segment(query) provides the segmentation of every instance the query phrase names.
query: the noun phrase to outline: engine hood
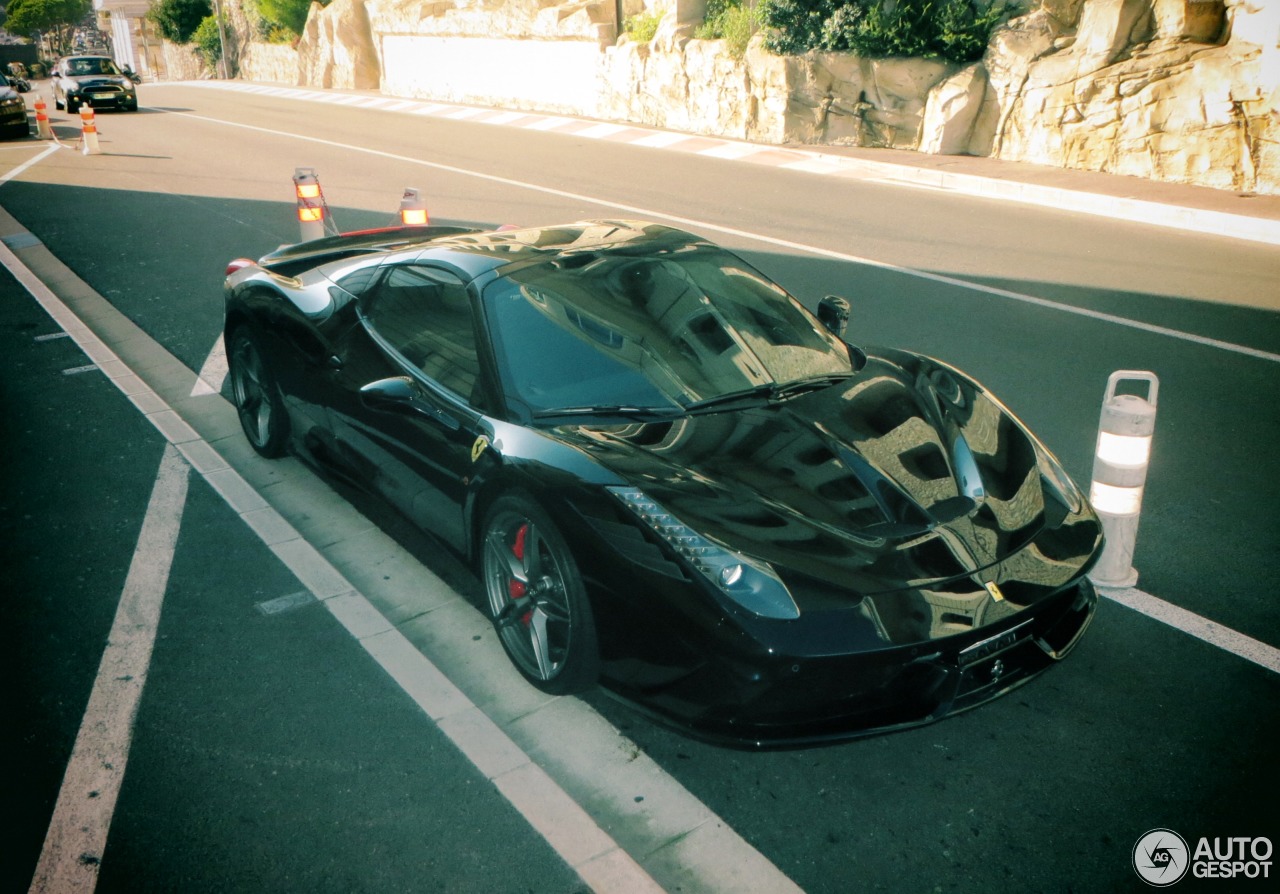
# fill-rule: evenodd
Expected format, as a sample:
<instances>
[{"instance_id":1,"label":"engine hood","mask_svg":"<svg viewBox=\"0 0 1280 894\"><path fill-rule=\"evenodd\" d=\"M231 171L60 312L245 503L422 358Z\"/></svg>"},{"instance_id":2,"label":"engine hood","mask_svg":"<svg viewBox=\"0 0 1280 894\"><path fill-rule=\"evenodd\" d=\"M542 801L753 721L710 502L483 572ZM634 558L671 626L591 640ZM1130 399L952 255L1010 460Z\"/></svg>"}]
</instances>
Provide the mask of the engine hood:
<instances>
[{"instance_id":1,"label":"engine hood","mask_svg":"<svg viewBox=\"0 0 1280 894\"><path fill-rule=\"evenodd\" d=\"M66 79L72 81L78 86L82 88L107 85L126 86L132 83L126 78L121 76L107 75L66 75Z\"/></svg>"},{"instance_id":2,"label":"engine hood","mask_svg":"<svg viewBox=\"0 0 1280 894\"><path fill-rule=\"evenodd\" d=\"M783 402L662 422L603 427L574 426L557 429L557 436L590 453L597 461L645 492L686 523L730 548L772 563L804 610L836 609L876 594L904 591L927 592L959 604L973 598L1025 606L1071 582L1089 564L1100 543L1100 525L1086 501L1045 448L1001 404L975 382L940 362L904 352L880 351L853 379Z\"/></svg>"}]
</instances>

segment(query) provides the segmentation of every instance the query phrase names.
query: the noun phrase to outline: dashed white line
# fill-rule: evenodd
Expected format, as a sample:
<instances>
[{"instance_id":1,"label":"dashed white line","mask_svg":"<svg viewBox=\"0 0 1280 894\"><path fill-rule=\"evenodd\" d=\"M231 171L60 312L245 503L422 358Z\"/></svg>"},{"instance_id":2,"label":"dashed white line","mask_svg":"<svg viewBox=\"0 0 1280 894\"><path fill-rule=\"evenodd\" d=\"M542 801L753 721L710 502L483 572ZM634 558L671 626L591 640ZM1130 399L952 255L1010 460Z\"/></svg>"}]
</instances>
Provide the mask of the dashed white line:
<instances>
[{"instance_id":1,"label":"dashed white line","mask_svg":"<svg viewBox=\"0 0 1280 894\"><path fill-rule=\"evenodd\" d=\"M651 148L668 148L691 139L690 135L681 133L667 132L657 132L633 141L633 145Z\"/></svg>"},{"instance_id":2,"label":"dashed white line","mask_svg":"<svg viewBox=\"0 0 1280 894\"><path fill-rule=\"evenodd\" d=\"M574 134L575 137L584 137L592 139L604 139L626 131L632 129L625 125L602 123L587 128Z\"/></svg>"},{"instance_id":3,"label":"dashed white line","mask_svg":"<svg viewBox=\"0 0 1280 894\"><path fill-rule=\"evenodd\" d=\"M704 157L717 158L728 160L745 160L763 152L771 151L770 147L759 146L750 144L729 142L725 142L718 146L696 153Z\"/></svg>"}]
</instances>

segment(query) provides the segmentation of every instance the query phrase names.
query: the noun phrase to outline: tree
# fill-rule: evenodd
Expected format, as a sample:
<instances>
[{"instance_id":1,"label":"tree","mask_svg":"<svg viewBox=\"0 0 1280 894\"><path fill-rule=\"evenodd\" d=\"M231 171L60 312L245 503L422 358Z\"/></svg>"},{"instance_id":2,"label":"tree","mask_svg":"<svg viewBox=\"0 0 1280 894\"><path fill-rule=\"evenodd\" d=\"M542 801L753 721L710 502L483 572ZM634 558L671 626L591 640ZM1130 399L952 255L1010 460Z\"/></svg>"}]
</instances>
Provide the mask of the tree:
<instances>
[{"instance_id":1,"label":"tree","mask_svg":"<svg viewBox=\"0 0 1280 894\"><path fill-rule=\"evenodd\" d=\"M74 26L87 15L91 7L91 0L11 0L7 8L8 16L5 27L8 32L36 38L42 33L54 34L54 43L60 48L67 47L69 35Z\"/></svg>"},{"instance_id":2,"label":"tree","mask_svg":"<svg viewBox=\"0 0 1280 894\"><path fill-rule=\"evenodd\" d=\"M312 0L258 0L259 13L267 22L282 26L299 35L303 32ZM320 0L321 5L327 5L328 0Z\"/></svg>"},{"instance_id":3,"label":"tree","mask_svg":"<svg viewBox=\"0 0 1280 894\"><path fill-rule=\"evenodd\" d=\"M146 14L146 18L158 27L163 37L172 43L181 44L190 43L203 20L213 14L209 0L158 0Z\"/></svg>"}]
</instances>

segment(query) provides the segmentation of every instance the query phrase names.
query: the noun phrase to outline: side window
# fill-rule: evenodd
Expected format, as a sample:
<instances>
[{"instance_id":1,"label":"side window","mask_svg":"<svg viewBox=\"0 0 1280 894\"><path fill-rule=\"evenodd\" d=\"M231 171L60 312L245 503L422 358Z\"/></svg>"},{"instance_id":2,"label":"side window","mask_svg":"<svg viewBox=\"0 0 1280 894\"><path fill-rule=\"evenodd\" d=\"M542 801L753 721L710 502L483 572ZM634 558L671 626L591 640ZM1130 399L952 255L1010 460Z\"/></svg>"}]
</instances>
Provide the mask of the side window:
<instances>
[{"instance_id":1,"label":"side window","mask_svg":"<svg viewBox=\"0 0 1280 894\"><path fill-rule=\"evenodd\" d=\"M470 402L479 376L479 366L470 299L462 281L448 271L424 266L397 266L390 269L364 301L364 314L370 326L410 363L440 384Z\"/></svg>"}]
</instances>

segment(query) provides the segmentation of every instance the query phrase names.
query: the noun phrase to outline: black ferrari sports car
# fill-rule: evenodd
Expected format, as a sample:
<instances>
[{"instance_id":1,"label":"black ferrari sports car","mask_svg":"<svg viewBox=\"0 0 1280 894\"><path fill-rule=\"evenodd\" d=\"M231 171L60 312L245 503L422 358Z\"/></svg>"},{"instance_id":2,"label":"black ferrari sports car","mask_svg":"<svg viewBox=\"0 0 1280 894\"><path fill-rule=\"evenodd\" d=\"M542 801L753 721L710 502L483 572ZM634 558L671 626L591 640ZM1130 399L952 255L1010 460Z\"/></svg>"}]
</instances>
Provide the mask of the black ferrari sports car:
<instances>
[{"instance_id":1,"label":"black ferrari sports car","mask_svg":"<svg viewBox=\"0 0 1280 894\"><path fill-rule=\"evenodd\" d=\"M393 228L328 237L230 263L226 280L225 337L234 402L251 446L269 458L289 452L390 502L413 523L474 564L486 594L484 606L511 661L532 684L550 693L579 692L598 683L645 711L705 739L760 747L835 740L929 722L995 698L1035 676L1072 650L1093 615L1098 597L1085 575L1101 546L1101 526L1083 495L1045 446L983 386L941 361L895 349L864 350L843 340L848 304L825 298L816 316L737 256L689 233L648 222L599 220L532 229Z\"/></svg>"}]
</instances>

